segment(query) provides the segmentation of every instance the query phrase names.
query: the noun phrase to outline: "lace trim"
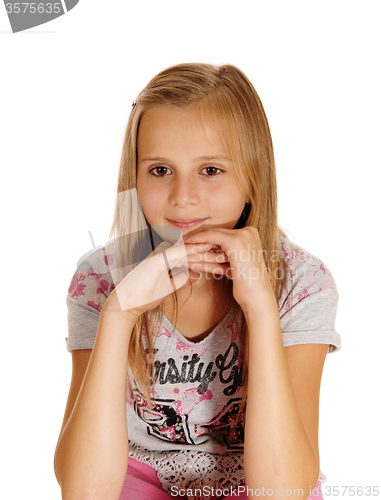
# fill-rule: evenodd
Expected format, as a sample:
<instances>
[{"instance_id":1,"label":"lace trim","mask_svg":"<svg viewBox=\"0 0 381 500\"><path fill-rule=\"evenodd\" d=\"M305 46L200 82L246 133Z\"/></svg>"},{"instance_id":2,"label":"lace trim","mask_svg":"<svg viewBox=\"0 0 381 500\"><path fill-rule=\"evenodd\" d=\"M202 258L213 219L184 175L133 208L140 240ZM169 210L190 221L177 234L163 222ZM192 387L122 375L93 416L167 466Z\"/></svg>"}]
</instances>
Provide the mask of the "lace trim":
<instances>
[{"instance_id":1,"label":"lace trim","mask_svg":"<svg viewBox=\"0 0 381 500\"><path fill-rule=\"evenodd\" d=\"M190 489L194 491L198 489L202 491L203 487L227 489L234 488L245 484L243 462L243 454L216 455L204 452L196 451L166 451L162 452L154 451L150 451L130 443L130 449L129 456L152 467L157 471L157 475L163 486L164 491L170 495L172 486L176 486L179 489ZM188 495L188 500L201 500L205 497Z\"/></svg>"},{"instance_id":2,"label":"lace trim","mask_svg":"<svg viewBox=\"0 0 381 500\"><path fill-rule=\"evenodd\" d=\"M129 456L154 468L165 492L170 495L172 486L176 486L178 490L183 489L194 490L199 489L202 491L204 486L215 489L233 489L245 484L243 454L214 455L206 452L194 451L149 451L130 442L130 447ZM328 480L320 469L319 480L323 485ZM188 500L203 500L205 497L188 495Z\"/></svg>"},{"instance_id":3,"label":"lace trim","mask_svg":"<svg viewBox=\"0 0 381 500\"><path fill-rule=\"evenodd\" d=\"M327 478L324 473L320 470L319 477L319 482L320 480L321 484L323 484L327 482Z\"/></svg>"}]
</instances>

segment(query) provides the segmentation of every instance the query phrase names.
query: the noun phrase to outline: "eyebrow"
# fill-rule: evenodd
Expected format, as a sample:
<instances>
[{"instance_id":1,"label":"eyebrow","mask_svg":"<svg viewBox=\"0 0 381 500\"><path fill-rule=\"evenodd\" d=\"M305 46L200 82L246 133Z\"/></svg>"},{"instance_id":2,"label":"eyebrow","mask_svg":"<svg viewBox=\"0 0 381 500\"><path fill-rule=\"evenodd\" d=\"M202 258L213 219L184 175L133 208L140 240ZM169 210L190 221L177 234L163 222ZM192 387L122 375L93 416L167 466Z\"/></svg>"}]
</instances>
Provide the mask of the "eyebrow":
<instances>
[{"instance_id":1,"label":"eyebrow","mask_svg":"<svg viewBox=\"0 0 381 500\"><path fill-rule=\"evenodd\" d=\"M193 160L194 162L203 161L211 161L215 160L222 161L232 161L228 158L223 156L200 156L202 157L198 157ZM141 160L142 164L144 162L152 161L167 162L171 161L169 159L161 157L156 157L158 158L146 158Z\"/></svg>"}]
</instances>

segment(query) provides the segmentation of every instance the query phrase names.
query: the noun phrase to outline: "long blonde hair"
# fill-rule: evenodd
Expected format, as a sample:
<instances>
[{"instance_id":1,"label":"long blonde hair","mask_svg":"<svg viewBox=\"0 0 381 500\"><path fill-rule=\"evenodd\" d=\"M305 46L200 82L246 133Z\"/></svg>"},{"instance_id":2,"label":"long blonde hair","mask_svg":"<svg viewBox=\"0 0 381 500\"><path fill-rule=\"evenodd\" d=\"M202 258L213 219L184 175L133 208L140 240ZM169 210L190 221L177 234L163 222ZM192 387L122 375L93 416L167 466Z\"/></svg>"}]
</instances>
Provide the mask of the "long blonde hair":
<instances>
[{"instance_id":1,"label":"long blonde hair","mask_svg":"<svg viewBox=\"0 0 381 500\"><path fill-rule=\"evenodd\" d=\"M253 225L258 230L262 246L264 258L275 296L279 299L285 285L285 270L287 266L279 254L278 241L280 235L287 237L278 226L277 215L277 191L274 152L268 121L260 99L249 79L237 68L231 65L215 66L208 64L190 63L177 65L166 69L154 77L143 90L133 104L125 134L118 177L117 192L121 193L136 188L137 166L137 139L140 121L145 112L154 108L165 107L174 109L196 107L213 118L229 156L233 160L237 180L245 189L250 202L246 204L236 228ZM142 315L135 326L130 342L128 358L130 368L135 381L150 401L154 340L154 329L160 327L163 316L163 302L157 308ZM117 203L109 238L121 241L120 237L125 234L129 218L127 204ZM224 277L220 280L222 292L229 294L233 302L232 281ZM243 342L243 352L246 353L247 327L243 318L242 338ZM178 313L177 292L173 293L175 317ZM243 380L246 380L247 362L246 356L243 367ZM243 402L247 393L245 383Z\"/></svg>"}]
</instances>

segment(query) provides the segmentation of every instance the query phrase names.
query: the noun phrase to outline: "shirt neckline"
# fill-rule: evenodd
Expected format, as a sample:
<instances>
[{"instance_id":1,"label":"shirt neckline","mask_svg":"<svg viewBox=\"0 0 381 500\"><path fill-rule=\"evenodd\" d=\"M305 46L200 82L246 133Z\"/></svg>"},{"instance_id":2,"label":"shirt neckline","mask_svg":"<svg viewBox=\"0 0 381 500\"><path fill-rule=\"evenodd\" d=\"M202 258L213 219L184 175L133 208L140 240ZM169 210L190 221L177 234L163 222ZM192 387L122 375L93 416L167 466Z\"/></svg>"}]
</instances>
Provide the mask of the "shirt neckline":
<instances>
[{"instance_id":1,"label":"shirt neckline","mask_svg":"<svg viewBox=\"0 0 381 500\"><path fill-rule=\"evenodd\" d=\"M191 345L197 345L205 343L207 341L218 332L224 330L227 326L233 319L235 314L235 304L233 303L223 319L221 321L205 338L199 341L193 341L187 338L180 332L174 326L168 319L164 313L163 316L163 324L170 332L174 332L177 336L181 338L182 341L187 343Z\"/></svg>"}]
</instances>

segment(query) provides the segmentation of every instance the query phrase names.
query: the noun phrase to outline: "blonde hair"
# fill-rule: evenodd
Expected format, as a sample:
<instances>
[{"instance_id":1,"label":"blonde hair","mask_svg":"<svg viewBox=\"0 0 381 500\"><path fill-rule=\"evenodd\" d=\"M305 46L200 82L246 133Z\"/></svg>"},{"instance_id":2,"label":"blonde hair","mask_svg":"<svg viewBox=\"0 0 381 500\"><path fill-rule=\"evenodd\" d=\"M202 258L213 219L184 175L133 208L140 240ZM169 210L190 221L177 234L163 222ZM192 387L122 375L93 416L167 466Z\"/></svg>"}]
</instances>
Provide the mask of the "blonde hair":
<instances>
[{"instance_id":1,"label":"blonde hair","mask_svg":"<svg viewBox=\"0 0 381 500\"><path fill-rule=\"evenodd\" d=\"M198 63L189 63L169 67L154 77L143 90L133 104L125 134L118 177L117 192L121 193L136 188L137 164L137 139L140 120L146 111L163 106L174 109L195 108L211 117L216 125L227 152L235 167L235 173L241 186L245 187L246 193L250 201L246 204L239 221L235 227L254 226L258 231L262 246L264 258L274 293L278 301L285 285L285 270L287 266L279 255L278 240L280 235L286 237L285 233L278 227L277 214L277 193L275 163L272 140L266 115L259 97L250 81L241 70L231 65L216 66ZM131 371L136 382L150 400L150 388L152 373L154 328L160 328L163 316L163 307L161 303L157 308L142 315L135 327L131 338L128 358ZM126 226L129 222L128 207L117 202L110 237L117 239L126 233ZM228 294L233 302L232 281L223 277L220 290ZM243 352L246 352L247 327L243 317ZM175 304L176 319L178 312L176 292L173 296ZM247 359L244 359L243 381L247 370ZM246 393L244 388L243 403Z\"/></svg>"}]
</instances>

